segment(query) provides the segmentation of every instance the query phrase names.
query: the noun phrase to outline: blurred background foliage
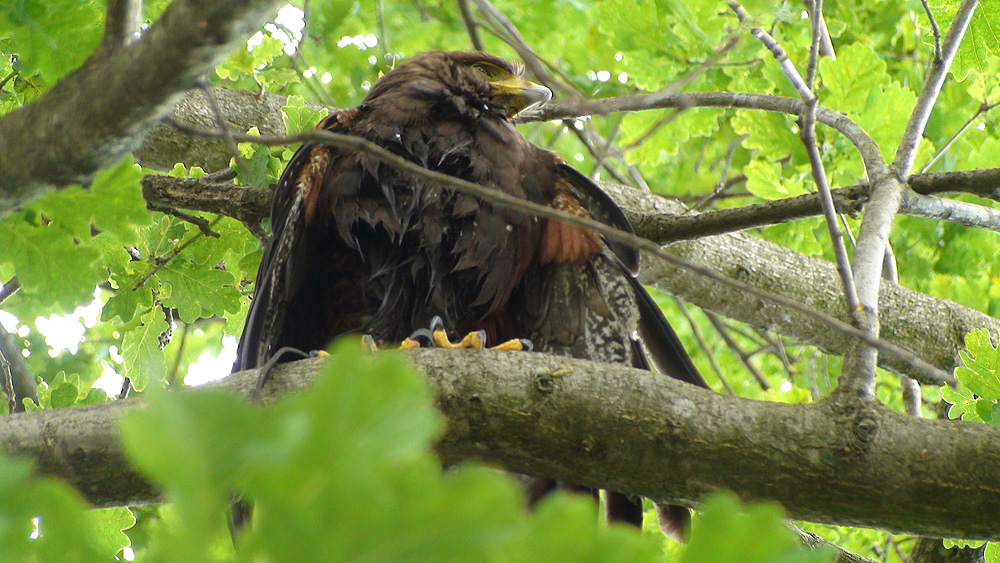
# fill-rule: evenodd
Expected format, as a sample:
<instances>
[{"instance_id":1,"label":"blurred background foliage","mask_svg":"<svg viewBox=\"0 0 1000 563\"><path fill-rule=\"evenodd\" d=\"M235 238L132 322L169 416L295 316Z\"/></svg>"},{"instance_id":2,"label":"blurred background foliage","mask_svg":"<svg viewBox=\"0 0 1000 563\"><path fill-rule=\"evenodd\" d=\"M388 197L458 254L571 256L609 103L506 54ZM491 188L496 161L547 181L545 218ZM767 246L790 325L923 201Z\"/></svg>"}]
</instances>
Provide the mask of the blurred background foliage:
<instances>
[{"instance_id":1,"label":"blurred background foliage","mask_svg":"<svg viewBox=\"0 0 1000 563\"><path fill-rule=\"evenodd\" d=\"M28 465L11 459L0 462L0 545L9 558L94 561L117 558L150 560L309 559L329 548L348 558L454 560L476 548L489 560L517 560L519 548L541 561L590 553L590 560L803 561L826 556L792 550L775 508L746 508L724 496L706 505L686 550L656 534L595 530L593 509L578 499L560 498L528 518L519 511L511 484L487 470L470 468L442 479L425 447L439 427L420 384L395 360L370 361L340 348L337 392L323 388L261 411L223 396L172 398L160 390L225 376L246 312L261 251L258 241L235 219L205 216L218 238L206 237L193 223L146 209L138 186L143 173L198 177L208 172L179 163L170 171L143 169L128 157L98 175L89 189L72 188L50 194L0 222L0 283L17 277L22 290L0 304L0 322L12 333L39 385L40 409L112 401L127 374L135 394L150 394L151 412L125 424L126 440L137 464L167 489L168 505L88 511L77 494L58 482L31 477ZM498 0L494 6L507 16L567 92L598 98L679 88L683 91L796 95L770 54L745 31L723 3L704 0L540 0L531 3ZM794 117L757 111L691 108L677 114L660 110L520 126L527 138L558 153L587 174L660 192L701 210L735 207L814 191ZM355 106L378 77L420 50L472 48L457 2L438 0L329 1L290 4L214 71L213 84L290 96L283 111L289 133L310 127L323 115L305 102L337 107ZM825 18L837 57L819 64L817 90L822 105L844 113L870 133L890 161L933 55L933 37L921 3L849 0L825 5ZM841 360L778 336L719 318L660 294L656 297L714 390L754 399L806 403L823 399L835 387ZM983 1L926 130L915 170L948 171L997 166L1000 0ZM0 116L32 102L84 61L101 38L105 2L90 0L20 0L0 7ZM901 216L891 232L902 285L997 316L1000 308L996 233ZM743 4L804 72L808 60L810 20L802 4L752 1ZM951 415L996 423L988 392L996 367L981 337L969 342L969 375L947 400L957 405ZM877 531L806 525L812 531L850 551L883 561L902 561L914 540ZM862 160L846 138L822 126L817 132L824 164L835 189L865 181ZM808 255L833 259L821 218L755 229L754 234ZM228 547L221 512L233 487L261 500L261 524L238 552ZM291 150L240 144L237 183L266 186L276 180ZM351 519L338 512L340 486L371 470L373 482L351 484L406 498L396 512L376 501L352 506ZM350 467L318 444L363 430L387 455L352 460L372 467ZM876 389L882 403L903 410L897 377L880 371ZM761 555L726 551L718 536L763 538ZM939 389L923 389L922 411L928 418L948 415ZM490 26L480 29L486 51L517 58ZM399 421L404 437L373 426L368 406ZM929 4L944 31L959 2L938 0ZM377 530L365 546L341 531L364 520ZM300 499L288 479L321 481L314 498ZM152 26L169 1L146 1L145 22ZM347 382L342 374L358 372L357 361L383 376ZM330 428L328 409L343 408L344 428ZM406 404L408 416L386 410L395 400ZM168 463L179 456L197 461L187 469ZM855 233L860 220L845 216L843 224ZM287 538L271 519L281 517Z\"/></svg>"}]
</instances>

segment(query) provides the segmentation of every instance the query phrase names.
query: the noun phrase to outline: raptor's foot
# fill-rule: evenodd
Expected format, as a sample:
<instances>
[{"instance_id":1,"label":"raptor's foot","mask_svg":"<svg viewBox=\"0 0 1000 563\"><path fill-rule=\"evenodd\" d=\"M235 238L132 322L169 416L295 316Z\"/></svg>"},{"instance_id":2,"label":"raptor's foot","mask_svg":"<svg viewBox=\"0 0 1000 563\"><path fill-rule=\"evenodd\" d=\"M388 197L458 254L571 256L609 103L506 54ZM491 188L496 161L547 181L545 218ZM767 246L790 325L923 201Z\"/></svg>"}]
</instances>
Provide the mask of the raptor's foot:
<instances>
[{"instance_id":1,"label":"raptor's foot","mask_svg":"<svg viewBox=\"0 0 1000 563\"><path fill-rule=\"evenodd\" d=\"M485 349L487 337L484 330L470 332L458 342L453 342L449 337L441 318L436 315L432 320L429 328L418 329L402 342L400 348L409 349L425 347L448 348L462 348ZM489 349L507 351L530 351L534 348L530 340L524 339L513 339Z\"/></svg>"},{"instance_id":2,"label":"raptor's foot","mask_svg":"<svg viewBox=\"0 0 1000 563\"><path fill-rule=\"evenodd\" d=\"M533 350L533 343L527 339L512 339L490 348L491 350L512 351L525 351L529 352Z\"/></svg>"}]
</instances>

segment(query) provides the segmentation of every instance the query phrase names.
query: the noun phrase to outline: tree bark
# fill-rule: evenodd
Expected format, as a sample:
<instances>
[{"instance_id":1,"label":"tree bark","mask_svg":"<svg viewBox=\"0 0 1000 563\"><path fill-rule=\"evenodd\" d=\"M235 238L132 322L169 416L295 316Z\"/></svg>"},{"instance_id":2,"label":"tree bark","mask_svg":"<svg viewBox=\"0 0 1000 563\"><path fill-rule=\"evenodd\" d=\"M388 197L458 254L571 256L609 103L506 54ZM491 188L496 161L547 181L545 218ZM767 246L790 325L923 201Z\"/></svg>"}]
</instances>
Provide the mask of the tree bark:
<instances>
[{"instance_id":1,"label":"tree bark","mask_svg":"<svg viewBox=\"0 0 1000 563\"><path fill-rule=\"evenodd\" d=\"M192 87L197 77L210 71L255 30L278 2L274 0L256 0L241 2L230 0L193 1L174 0L143 38L107 54L102 49L81 67L65 77L36 101L0 118L0 218L49 190L79 183L86 184L94 173L136 147L147 129L173 107L185 90Z\"/></svg>"},{"instance_id":2,"label":"tree bark","mask_svg":"<svg viewBox=\"0 0 1000 563\"><path fill-rule=\"evenodd\" d=\"M447 420L447 431L436 447L444 464L476 459L516 471L646 496L661 501L691 505L720 487L733 490L743 499L781 502L792 518L832 524L878 527L901 533L976 539L1000 539L1000 520L983 516L1000 512L1000 429L991 425L913 418L876 404L845 406L826 401L807 406L753 401L717 394L645 371L544 355L480 351L418 350L408 354L438 396L438 405ZM0 433L9 452L34 458L40 471L66 479L97 505L137 503L156 499L153 488L129 469L114 426L122 412L141 407L141 401L131 399L95 406L22 413L0 418ZM317 374L321 359L282 365L263 394L268 399L307 387ZM236 373L219 384L247 396L256 380L256 370Z\"/></svg>"}]
</instances>

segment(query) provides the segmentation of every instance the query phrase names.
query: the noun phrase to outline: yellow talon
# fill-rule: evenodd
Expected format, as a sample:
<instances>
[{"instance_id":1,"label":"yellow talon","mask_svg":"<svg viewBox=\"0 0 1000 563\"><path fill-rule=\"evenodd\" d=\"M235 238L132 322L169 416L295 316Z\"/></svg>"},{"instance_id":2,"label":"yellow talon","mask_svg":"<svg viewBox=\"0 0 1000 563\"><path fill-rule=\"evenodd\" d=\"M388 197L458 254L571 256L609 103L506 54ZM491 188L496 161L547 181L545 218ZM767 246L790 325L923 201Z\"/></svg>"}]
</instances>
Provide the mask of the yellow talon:
<instances>
[{"instance_id":1,"label":"yellow talon","mask_svg":"<svg viewBox=\"0 0 1000 563\"><path fill-rule=\"evenodd\" d=\"M525 348L521 340L517 339L512 339L491 348L491 350L510 351L521 351Z\"/></svg>"},{"instance_id":2,"label":"yellow talon","mask_svg":"<svg viewBox=\"0 0 1000 563\"><path fill-rule=\"evenodd\" d=\"M400 349L417 349L421 347L420 343L418 341L408 338L402 341L400 345Z\"/></svg>"},{"instance_id":3,"label":"yellow talon","mask_svg":"<svg viewBox=\"0 0 1000 563\"><path fill-rule=\"evenodd\" d=\"M437 329L432 332L432 337L436 347L441 348L456 348L457 346L452 343L448 337L446 331L442 329Z\"/></svg>"}]
</instances>

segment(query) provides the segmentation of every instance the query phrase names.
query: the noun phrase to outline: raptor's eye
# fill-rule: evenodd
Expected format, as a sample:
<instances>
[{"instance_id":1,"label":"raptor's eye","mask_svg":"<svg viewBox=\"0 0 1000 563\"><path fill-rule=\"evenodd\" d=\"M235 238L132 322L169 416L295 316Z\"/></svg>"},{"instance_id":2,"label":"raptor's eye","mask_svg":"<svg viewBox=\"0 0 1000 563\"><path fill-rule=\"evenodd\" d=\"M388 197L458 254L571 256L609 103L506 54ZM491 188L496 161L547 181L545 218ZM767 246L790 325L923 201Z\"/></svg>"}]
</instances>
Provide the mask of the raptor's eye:
<instances>
[{"instance_id":1,"label":"raptor's eye","mask_svg":"<svg viewBox=\"0 0 1000 563\"><path fill-rule=\"evenodd\" d=\"M495 73L490 68L483 64L475 64L472 68L487 77L492 78Z\"/></svg>"}]
</instances>

